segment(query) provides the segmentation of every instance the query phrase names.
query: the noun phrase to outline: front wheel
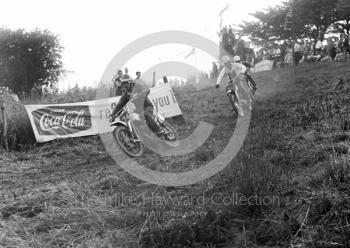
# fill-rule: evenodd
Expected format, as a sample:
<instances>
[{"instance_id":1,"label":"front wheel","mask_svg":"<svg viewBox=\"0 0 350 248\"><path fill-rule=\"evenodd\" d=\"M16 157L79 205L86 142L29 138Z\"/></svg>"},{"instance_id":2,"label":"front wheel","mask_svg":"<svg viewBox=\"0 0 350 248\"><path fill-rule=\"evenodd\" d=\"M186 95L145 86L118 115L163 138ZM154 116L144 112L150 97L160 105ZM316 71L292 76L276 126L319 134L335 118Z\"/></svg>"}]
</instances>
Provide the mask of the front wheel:
<instances>
[{"instance_id":1,"label":"front wheel","mask_svg":"<svg viewBox=\"0 0 350 248\"><path fill-rule=\"evenodd\" d=\"M227 93L230 102L232 106L235 113L240 116L244 116L244 113L238 102L237 95L236 97L235 93L229 93L228 95Z\"/></svg>"},{"instance_id":2,"label":"front wheel","mask_svg":"<svg viewBox=\"0 0 350 248\"><path fill-rule=\"evenodd\" d=\"M164 120L159 125L160 130L159 134L160 138L161 138L166 141L169 141L170 143L174 143L179 140L179 136L176 129L169 123L168 122Z\"/></svg>"},{"instance_id":3,"label":"front wheel","mask_svg":"<svg viewBox=\"0 0 350 248\"><path fill-rule=\"evenodd\" d=\"M113 132L113 134L117 142L123 151L127 154L132 157L137 157L143 154L144 151L144 147L142 143L138 140L133 137L135 135L132 135L127 127L121 126L117 126Z\"/></svg>"}]
</instances>

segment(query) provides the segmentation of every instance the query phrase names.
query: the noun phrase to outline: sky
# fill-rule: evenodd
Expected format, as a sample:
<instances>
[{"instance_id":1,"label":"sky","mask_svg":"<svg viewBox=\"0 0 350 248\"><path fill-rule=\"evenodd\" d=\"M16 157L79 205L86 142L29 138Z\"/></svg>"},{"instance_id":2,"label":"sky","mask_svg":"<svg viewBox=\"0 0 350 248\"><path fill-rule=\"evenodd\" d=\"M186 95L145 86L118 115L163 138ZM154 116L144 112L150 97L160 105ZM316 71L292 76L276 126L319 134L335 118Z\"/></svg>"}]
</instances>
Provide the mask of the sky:
<instances>
[{"instance_id":1,"label":"sky","mask_svg":"<svg viewBox=\"0 0 350 248\"><path fill-rule=\"evenodd\" d=\"M95 86L101 78L105 68L114 56L129 43L144 36L155 32L173 30L186 31L201 35L217 43L219 39L217 34L220 22L219 12L229 4L229 8L224 12L222 24L227 25L237 24L255 19L248 14L281 3L281 0L246 0L242 1L232 0L149 0L145 1L129 0L125 1L113 0L101 0L97 1L81 0L63 0L59 1L43 0L32 0L28 1L22 0L0 0L1 11L0 18L0 25L11 29L23 28L27 30L40 29L47 29L59 36L61 45L64 47L63 56L64 69L70 72L58 83L61 90L77 84L81 87L86 86ZM203 51L196 49L194 54L185 59L186 55L191 52L192 47L185 45L166 44L148 49L137 54L126 63L132 76L137 71L144 71L158 63L169 61L178 61L190 64L201 70L210 70L212 62L216 60Z\"/></svg>"}]
</instances>

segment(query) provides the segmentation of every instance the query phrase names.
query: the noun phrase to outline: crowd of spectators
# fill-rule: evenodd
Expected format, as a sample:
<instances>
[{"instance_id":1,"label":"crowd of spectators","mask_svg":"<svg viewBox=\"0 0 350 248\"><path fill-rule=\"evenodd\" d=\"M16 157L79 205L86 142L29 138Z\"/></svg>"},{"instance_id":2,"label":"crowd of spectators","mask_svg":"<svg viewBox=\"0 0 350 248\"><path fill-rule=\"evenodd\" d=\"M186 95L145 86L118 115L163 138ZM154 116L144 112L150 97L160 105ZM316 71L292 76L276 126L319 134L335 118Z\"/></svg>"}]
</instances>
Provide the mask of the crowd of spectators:
<instances>
[{"instance_id":1,"label":"crowd of spectators","mask_svg":"<svg viewBox=\"0 0 350 248\"><path fill-rule=\"evenodd\" d=\"M263 60L274 60L274 66L279 66L298 65L303 63L307 63L321 61L342 61L347 60L350 56L350 50L349 37L344 34L337 36L331 36L325 39L320 37L316 40L304 39L299 39L292 43L282 42L271 43L267 46L258 50L251 49L249 43L243 40L234 33L236 31L230 26L224 26L218 34L220 38L221 56L225 53L227 53L232 56L238 55L244 61L255 64Z\"/></svg>"},{"instance_id":2,"label":"crowd of spectators","mask_svg":"<svg viewBox=\"0 0 350 248\"><path fill-rule=\"evenodd\" d=\"M115 89L115 95L118 96L122 95L123 93L133 87L133 82L134 82L133 78L129 75L128 68L124 68L124 74L122 70L118 70L115 76L114 76L112 80L113 84L113 88ZM141 73L139 72L140 71L136 72L136 79L138 79L141 77Z\"/></svg>"},{"instance_id":3,"label":"crowd of spectators","mask_svg":"<svg viewBox=\"0 0 350 248\"><path fill-rule=\"evenodd\" d=\"M136 72L136 77L134 78L129 75L129 73L128 68L124 68L124 71L119 69L116 73L114 77L112 78L113 86L114 91L116 96L120 96L124 94L127 91L131 92L138 81L143 81L141 78L141 72L139 71ZM168 83L168 78L165 74L162 78L162 83ZM153 82L152 87L155 86L155 82Z\"/></svg>"},{"instance_id":4,"label":"crowd of spectators","mask_svg":"<svg viewBox=\"0 0 350 248\"><path fill-rule=\"evenodd\" d=\"M306 63L321 61L342 61L347 60L350 56L350 51L349 38L343 34L339 36L341 37L332 36L325 39L320 38L315 41L313 40L301 39L297 40L294 44L294 50L293 49L293 43L283 43L279 44L273 43L269 47L261 49L257 52L257 62L268 59L274 61L276 66L292 65L296 65ZM293 50L295 55L293 57Z\"/></svg>"}]
</instances>

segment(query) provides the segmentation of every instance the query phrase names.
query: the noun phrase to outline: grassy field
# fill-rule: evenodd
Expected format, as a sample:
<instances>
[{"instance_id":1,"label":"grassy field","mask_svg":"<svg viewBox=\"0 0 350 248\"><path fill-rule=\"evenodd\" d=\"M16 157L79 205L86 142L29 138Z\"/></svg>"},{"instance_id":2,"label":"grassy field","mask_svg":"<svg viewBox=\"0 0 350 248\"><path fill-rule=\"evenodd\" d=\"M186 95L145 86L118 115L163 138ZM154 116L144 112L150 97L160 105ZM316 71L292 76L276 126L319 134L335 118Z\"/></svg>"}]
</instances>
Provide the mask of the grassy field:
<instances>
[{"instance_id":1,"label":"grassy field","mask_svg":"<svg viewBox=\"0 0 350 248\"><path fill-rule=\"evenodd\" d=\"M213 247L350 247L350 116L350 75L349 64L318 64L299 67L295 69L288 68L254 74L259 87L254 105L248 136L239 154L223 171L209 179L194 185L182 187L164 187L145 183L124 172L110 157L97 137L76 138L23 147L21 151L4 152L0 153L0 247ZM234 116L223 89L217 90L213 88L198 91L191 89L176 90L176 95L184 115L185 123L174 121L182 137L186 137L196 126L201 119L214 125L213 133L202 147L186 156L178 157L163 157L148 151L138 160L153 170L170 171L186 171L212 160L225 146L234 129ZM233 202L234 197L241 199L255 199L248 204Z\"/></svg>"}]
</instances>

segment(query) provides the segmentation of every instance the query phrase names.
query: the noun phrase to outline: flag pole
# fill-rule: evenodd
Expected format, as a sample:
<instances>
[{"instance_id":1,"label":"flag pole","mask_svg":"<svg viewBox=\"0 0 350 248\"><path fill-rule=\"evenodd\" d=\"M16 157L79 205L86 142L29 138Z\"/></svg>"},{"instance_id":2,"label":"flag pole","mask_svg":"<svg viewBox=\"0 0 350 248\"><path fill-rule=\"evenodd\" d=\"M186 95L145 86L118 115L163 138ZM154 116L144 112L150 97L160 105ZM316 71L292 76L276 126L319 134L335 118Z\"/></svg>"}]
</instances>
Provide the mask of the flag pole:
<instances>
[{"instance_id":1,"label":"flag pole","mask_svg":"<svg viewBox=\"0 0 350 248\"><path fill-rule=\"evenodd\" d=\"M224 12L225 12L229 9L230 5L231 4L226 4L226 5L219 13L220 20L219 29L219 35L220 39L219 46L219 62L220 60L223 55L222 40L222 36L221 32L222 26L223 16Z\"/></svg>"}]
</instances>

